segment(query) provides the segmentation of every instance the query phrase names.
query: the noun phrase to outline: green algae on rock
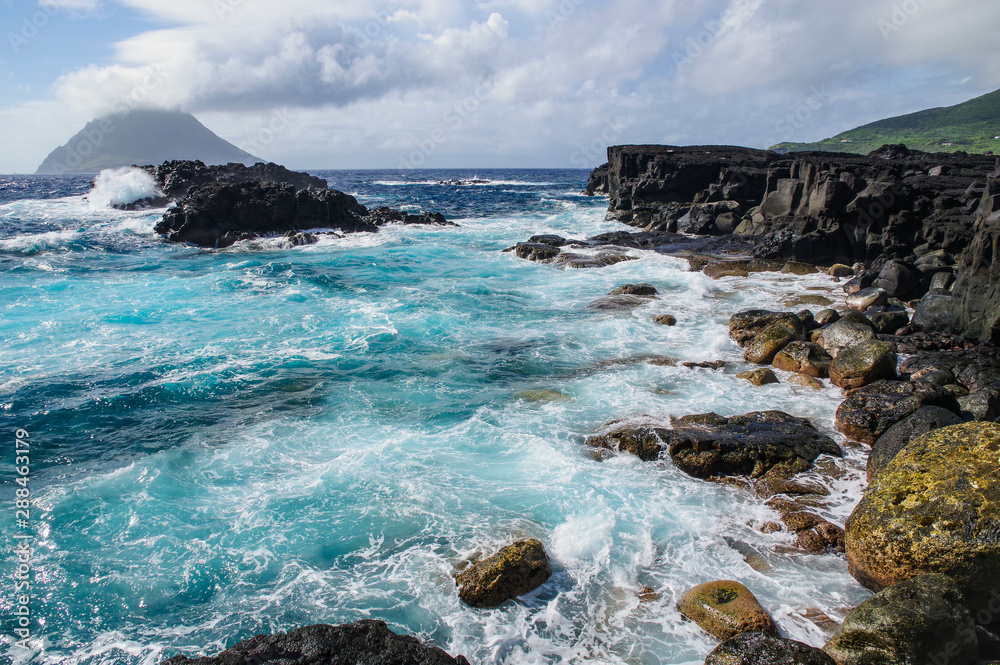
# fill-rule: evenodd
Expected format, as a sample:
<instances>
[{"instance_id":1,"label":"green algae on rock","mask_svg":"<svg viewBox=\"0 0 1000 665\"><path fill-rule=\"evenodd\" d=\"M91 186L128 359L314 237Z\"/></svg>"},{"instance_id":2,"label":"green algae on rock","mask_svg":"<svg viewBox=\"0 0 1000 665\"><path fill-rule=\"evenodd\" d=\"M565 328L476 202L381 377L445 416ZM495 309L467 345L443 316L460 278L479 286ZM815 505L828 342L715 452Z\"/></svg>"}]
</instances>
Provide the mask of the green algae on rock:
<instances>
[{"instance_id":1,"label":"green algae on rock","mask_svg":"<svg viewBox=\"0 0 1000 665\"><path fill-rule=\"evenodd\" d=\"M936 429L912 441L881 472L847 522L845 544L850 573L862 584L876 591L921 574L942 573L956 579L972 612L987 608L992 600L994 608L1000 596L1000 424L976 422Z\"/></svg>"},{"instance_id":2,"label":"green algae on rock","mask_svg":"<svg viewBox=\"0 0 1000 665\"><path fill-rule=\"evenodd\" d=\"M748 588L736 581L716 581L698 585L686 593L678 604L678 610L687 618L693 621L708 633L721 640L726 640L747 632L763 632L776 635L777 629L771 617Z\"/></svg>"},{"instance_id":3,"label":"green algae on rock","mask_svg":"<svg viewBox=\"0 0 1000 665\"><path fill-rule=\"evenodd\" d=\"M472 607L487 608L497 607L508 600L530 592L548 580L552 573L551 565L542 543L535 538L516 542L501 549L494 555L472 565L456 577L460 599Z\"/></svg>"}]
</instances>

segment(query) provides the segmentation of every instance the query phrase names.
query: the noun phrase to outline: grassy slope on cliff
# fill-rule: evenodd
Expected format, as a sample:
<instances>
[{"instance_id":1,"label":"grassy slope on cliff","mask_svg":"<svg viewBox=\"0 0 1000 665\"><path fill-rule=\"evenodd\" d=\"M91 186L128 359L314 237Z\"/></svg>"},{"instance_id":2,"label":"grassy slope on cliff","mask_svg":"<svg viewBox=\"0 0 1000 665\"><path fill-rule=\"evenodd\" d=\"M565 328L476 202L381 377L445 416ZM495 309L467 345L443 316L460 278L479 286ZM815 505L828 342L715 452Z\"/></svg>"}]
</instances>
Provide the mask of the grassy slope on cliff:
<instances>
[{"instance_id":1,"label":"grassy slope on cliff","mask_svg":"<svg viewBox=\"0 0 1000 665\"><path fill-rule=\"evenodd\" d=\"M989 150L1000 153L1000 126L1000 90L955 106L931 109L875 122L815 143L782 143L773 147L797 152L809 150L866 154L885 144L905 144L908 148L931 152L947 152L964 151L972 153L982 153Z\"/></svg>"}]
</instances>

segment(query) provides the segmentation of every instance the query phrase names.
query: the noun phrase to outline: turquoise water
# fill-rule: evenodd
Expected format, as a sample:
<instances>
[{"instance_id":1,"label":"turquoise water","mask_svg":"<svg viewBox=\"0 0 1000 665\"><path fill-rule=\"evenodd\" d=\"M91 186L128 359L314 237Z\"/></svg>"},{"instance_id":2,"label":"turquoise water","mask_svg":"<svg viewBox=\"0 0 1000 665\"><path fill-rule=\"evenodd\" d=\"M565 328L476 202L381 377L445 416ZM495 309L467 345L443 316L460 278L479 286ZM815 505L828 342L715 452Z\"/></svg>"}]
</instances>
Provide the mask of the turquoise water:
<instances>
[{"instance_id":1,"label":"turquoise water","mask_svg":"<svg viewBox=\"0 0 1000 665\"><path fill-rule=\"evenodd\" d=\"M214 653L250 636L310 624L376 618L479 663L700 663L716 643L682 618L673 606L688 587L714 579L739 579L755 591L789 637L821 645L829 635L796 611L817 608L836 619L867 594L849 578L842 558L791 553L787 534L761 535L753 526L777 517L754 496L685 477L668 463L648 464L624 455L599 462L582 441L616 418L658 418L712 410L727 415L772 407L810 418L828 432L841 393L783 385L757 389L737 379L738 363L725 372L650 364L643 357L740 361L741 353L725 334L729 315L744 308L781 304L792 293L834 293L831 278L771 274L713 282L675 258L635 251L637 259L600 270L569 270L523 261L502 250L539 232L579 237L623 228L603 219L607 199L582 198L583 171L511 171L468 173L319 172L336 188L356 194L363 203L442 211L461 228L395 227L289 250L267 239L215 252L164 243L151 233L160 212L118 212L84 199L86 180L5 182L6 202L0 204L0 405L9 433L21 427L31 432L35 543L33 612L40 651L15 649L9 628L0 637L14 663L151 663L176 654ZM537 592L495 610L475 610L460 604L452 577L464 561L527 535L544 541L556 572ZM660 298L630 313L600 312L585 306L617 286L642 280L658 287ZM842 462L827 515L842 522L861 492L855 454ZM0 529L14 534L12 451L0 466L11 509L0 511ZM747 542L766 556L773 570L757 573L726 540ZM476 176L493 181L489 186L443 186L436 180ZM678 316L676 328L657 326L650 319L661 312ZM1 573L5 587L13 587L13 558ZM13 603L5 588L0 614L9 618Z\"/></svg>"}]
</instances>

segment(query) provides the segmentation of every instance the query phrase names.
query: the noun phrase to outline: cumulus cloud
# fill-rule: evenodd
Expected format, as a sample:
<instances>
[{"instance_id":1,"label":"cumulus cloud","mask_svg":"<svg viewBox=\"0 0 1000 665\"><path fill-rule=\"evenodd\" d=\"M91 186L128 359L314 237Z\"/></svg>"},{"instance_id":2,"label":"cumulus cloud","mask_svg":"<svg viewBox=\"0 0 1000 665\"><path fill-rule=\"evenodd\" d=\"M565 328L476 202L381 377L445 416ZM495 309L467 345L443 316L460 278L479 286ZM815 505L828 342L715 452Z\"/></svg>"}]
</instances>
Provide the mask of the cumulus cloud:
<instances>
[{"instance_id":1,"label":"cumulus cloud","mask_svg":"<svg viewBox=\"0 0 1000 665\"><path fill-rule=\"evenodd\" d=\"M788 0L386 0L102 0L142 14L165 29L149 30L116 44L113 64L87 65L60 77L52 87L59 103L86 116L134 106L181 108L218 122L211 127L236 142L265 125L276 107L295 110L296 123L262 149L262 155L308 166L323 166L322 155L352 156L357 166L382 166L433 142L425 166L448 166L470 158L511 165L581 164L601 160L600 142L738 143L763 146L774 140L815 140L882 117L960 101L1000 87L1000 44L992 34L1000 19L1000 5L945 0L841 0L835 5ZM60 6L97 6L97 0L43 0Z\"/></svg>"}]
</instances>

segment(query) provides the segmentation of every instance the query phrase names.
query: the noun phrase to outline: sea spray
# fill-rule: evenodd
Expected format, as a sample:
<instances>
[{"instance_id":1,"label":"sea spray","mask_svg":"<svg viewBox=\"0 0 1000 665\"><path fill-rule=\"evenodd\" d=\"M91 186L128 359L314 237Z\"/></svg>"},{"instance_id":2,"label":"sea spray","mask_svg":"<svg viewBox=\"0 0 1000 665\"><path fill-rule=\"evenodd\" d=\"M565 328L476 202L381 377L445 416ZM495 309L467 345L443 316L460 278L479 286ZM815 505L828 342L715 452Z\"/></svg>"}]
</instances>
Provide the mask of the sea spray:
<instances>
[{"instance_id":1,"label":"sea spray","mask_svg":"<svg viewBox=\"0 0 1000 665\"><path fill-rule=\"evenodd\" d=\"M91 207L102 208L127 205L147 199L152 199L163 195L156 181L151 174L143 169L134 167L127 168L108 169L101 171L95 180L93 188L88 197Z\"/></svg>"}]
</instances>

